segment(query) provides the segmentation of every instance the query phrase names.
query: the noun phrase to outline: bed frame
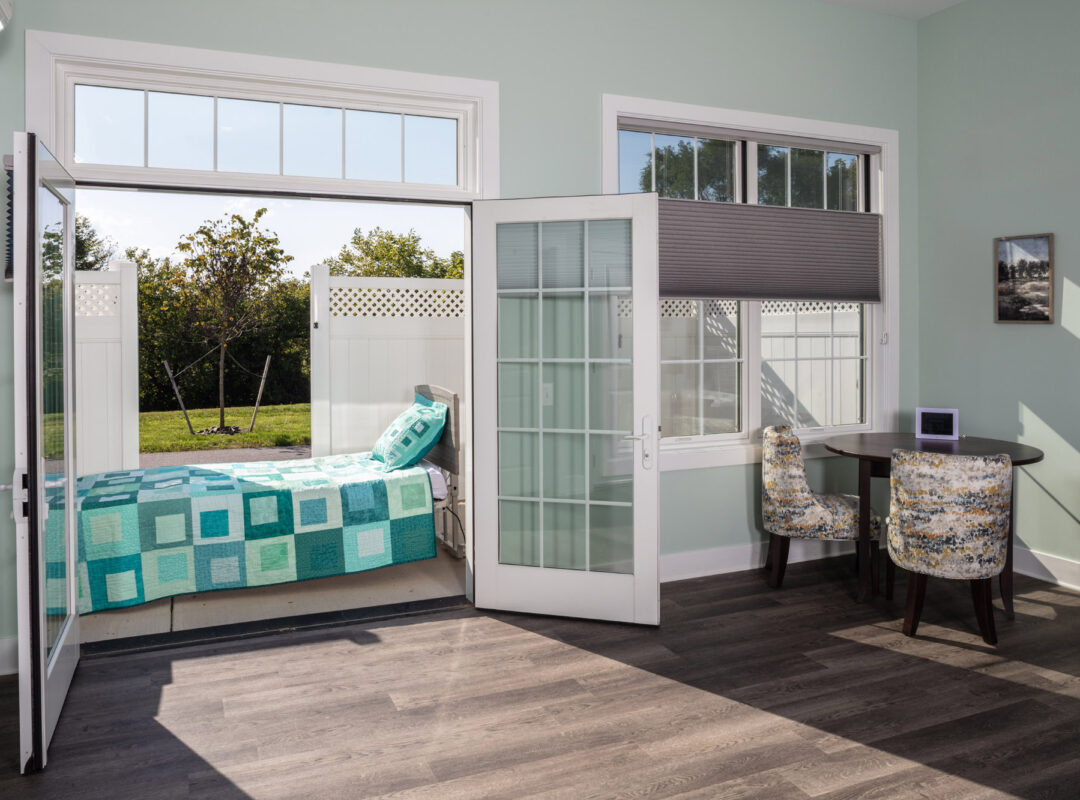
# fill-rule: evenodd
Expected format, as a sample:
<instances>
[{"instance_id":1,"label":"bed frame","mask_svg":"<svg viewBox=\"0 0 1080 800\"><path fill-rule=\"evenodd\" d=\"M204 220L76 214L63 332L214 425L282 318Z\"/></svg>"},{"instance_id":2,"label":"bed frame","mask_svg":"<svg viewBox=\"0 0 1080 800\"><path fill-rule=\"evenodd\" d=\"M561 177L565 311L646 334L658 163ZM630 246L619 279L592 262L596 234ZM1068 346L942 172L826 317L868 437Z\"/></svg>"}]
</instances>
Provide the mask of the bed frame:
<instances>
[{"instance_id":1,"label":"bed frame","mask_svg":"<svg viewBox=\"0 0 1080 800\"><path fill-rule=\"evenodd\" d=\"M460 513L459 482L461 459L460 400L457 394L441 386L424 384L415 386L415 392L433 401L445 404L448 408L447 421L440 439L424 458L447 473L447 498L443 501L435 501L435 511L440 514L441 525L436 527L436 537L438 542L455 557L464 558L466 553L463 525Z\"/></svg>"}]
</instances>

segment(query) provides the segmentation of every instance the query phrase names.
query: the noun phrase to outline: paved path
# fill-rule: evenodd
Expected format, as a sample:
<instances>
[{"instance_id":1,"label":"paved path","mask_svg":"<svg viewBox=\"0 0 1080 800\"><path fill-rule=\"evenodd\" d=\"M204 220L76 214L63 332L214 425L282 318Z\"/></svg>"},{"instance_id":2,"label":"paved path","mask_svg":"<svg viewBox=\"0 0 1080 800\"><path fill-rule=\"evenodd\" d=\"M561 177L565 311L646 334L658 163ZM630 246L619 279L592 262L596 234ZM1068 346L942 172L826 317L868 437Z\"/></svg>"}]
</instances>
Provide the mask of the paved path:
<instances>
[{"instance_id":1,"label":"paved path","mask_svg":"<svg viewBox=\"0 0 1080 800\"><path fill-rule=\"evenodd\" d=\"M193 464L289 460L312 457L310 444L280 447L219 449L161 453L144 453L140 455L140 468L147 468Z\"/></svg>"}]
</instances>

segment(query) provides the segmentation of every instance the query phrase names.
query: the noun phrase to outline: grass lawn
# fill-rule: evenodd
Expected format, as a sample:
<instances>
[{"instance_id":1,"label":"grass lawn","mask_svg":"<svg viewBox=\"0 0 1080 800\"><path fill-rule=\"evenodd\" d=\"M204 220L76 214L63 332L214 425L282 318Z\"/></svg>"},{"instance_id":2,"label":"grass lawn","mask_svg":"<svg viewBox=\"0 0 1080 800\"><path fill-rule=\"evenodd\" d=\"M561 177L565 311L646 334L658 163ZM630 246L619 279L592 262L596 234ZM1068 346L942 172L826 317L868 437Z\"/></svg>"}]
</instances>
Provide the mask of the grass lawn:
<instances>
[{"instance_id":1,"label":"grass lawn","mask_svg":"<svg viewBox=\"0 0 1080 800\"><path fill-rule=\"evenodd\" d=\"M282 446L310 444L310 404L290 404L292 405L260 406L254 432L248 433L253 407L226 407L226 424L240 426L243 432L234 436L218 435L190 435L181 411L149 412L140 413L140 449L142 453L187 451L214 449ZM196 431L216 426L219 420L218 408L189 410L192 426Z\"/></svg>"}]
</instances>

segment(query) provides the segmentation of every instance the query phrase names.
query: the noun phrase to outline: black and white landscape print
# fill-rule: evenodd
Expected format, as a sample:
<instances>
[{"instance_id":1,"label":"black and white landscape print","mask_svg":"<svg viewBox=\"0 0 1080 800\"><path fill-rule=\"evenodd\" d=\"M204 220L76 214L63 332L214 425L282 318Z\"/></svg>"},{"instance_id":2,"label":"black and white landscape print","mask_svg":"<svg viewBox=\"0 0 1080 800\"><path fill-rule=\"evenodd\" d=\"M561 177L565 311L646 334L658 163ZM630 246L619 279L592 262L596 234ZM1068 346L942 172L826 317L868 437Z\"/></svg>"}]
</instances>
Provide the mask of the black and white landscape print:
<instances>
[{"instance_id":1,"label":"black and white landscape print","mask_svg":"<svg viewBox=\"0 0 1080 800\"><path fill-rule=\"evenodd\" d=\"M996 321L1001 322L1052 323L1053 249L1053 234L1034 235L996 238L995 243L997 284L996 293Z\"/></svg>"}]
</instances>

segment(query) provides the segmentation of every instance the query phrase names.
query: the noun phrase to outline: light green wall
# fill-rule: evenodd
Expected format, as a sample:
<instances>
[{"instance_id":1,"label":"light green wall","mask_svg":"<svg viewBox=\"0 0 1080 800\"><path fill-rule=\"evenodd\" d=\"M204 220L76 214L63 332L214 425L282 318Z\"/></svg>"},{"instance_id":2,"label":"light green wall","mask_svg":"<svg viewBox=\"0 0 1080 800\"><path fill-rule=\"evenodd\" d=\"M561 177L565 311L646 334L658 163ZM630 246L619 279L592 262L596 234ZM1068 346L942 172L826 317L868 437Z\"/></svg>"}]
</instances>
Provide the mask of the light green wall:
<instances>
[{"instance_id":1,"label":"light green wall","mask_svg":"<svg viewBox=\"0 0 1080 800\"><path fill-rule=\"evenodd\" d=\"M1072 0L970 0L918 23L918 52L920 292L918 314L920 330L919 399L925 405L959 408L962 433L1025 441L1045 450L1044 463L1017 471L1017 536L1029 548L1072 559L1080 559L1080 239L1076 234L1080 208L1080 165L1076 144L1080 123L1080 51L1075 44L1080 25L1080 4ZM1045 232L1055 233L1054 325L994 324L994 236Z\"/></svg>"},{"instance_id":2,"label":"light green wall","mask_svg":"<svg viewBox=\"0 0 1080 800\"><path fill-rule=\"evenodd\" d=\"M913 407L917 392L916 263L916 25L910 21L810 0L525 0L387 1L329 0L189 0L183 3L145 0L15 0L14 24L0 35L0 142L23 125L24 31L28 28L489 79L501 83L501 188L504 197L599 193L601 187L600 96L606 92L897 129L900 135L902 285L901 408ZM756 467L733 467L662 476L662 549L665 553L749 542L756 538ZM0 519L0 635L15 633L13 532L5 510ZM0 476L11 472L11 352L0 347ZM0 329L11 324L11 290L0 286Z\"/></svg>"}]
</instances>

